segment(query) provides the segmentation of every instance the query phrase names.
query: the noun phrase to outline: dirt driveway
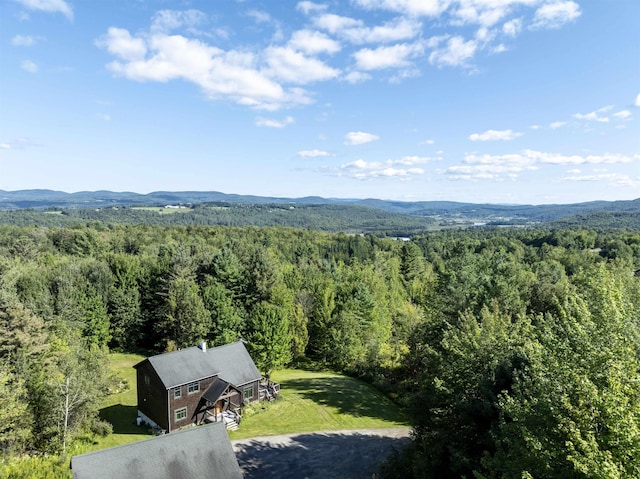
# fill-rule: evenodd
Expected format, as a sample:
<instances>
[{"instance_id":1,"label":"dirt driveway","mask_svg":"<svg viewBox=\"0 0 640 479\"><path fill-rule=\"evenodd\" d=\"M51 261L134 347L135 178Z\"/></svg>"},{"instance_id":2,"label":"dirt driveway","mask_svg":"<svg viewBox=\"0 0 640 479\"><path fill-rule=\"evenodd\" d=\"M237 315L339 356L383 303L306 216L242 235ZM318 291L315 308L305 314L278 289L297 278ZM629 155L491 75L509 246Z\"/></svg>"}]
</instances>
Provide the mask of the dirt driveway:
<instances>
[{"instance_id":1,"label":"dirt driveway","mask_svg":"<svg viewBox=\"0 0 640 479\"><path fill-rule=\"evenodd\" d=\"M319 432L262 437L233 441L232 445L241 468L246 479L267 479L271 478L288 479L338 478L351 479L370 479L377 469L378 465L394 448L398 450L409 442L409 428L391 428L387 429L375 429Z\"/></svg>"}]
</instances>

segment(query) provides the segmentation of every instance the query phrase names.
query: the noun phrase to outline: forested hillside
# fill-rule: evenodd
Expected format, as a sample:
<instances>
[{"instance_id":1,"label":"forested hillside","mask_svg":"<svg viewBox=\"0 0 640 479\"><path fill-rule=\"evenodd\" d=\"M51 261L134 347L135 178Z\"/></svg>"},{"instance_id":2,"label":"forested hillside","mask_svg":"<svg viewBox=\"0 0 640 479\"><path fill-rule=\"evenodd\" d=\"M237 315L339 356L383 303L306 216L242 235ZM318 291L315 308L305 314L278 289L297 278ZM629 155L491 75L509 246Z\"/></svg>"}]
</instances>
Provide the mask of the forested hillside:
<instances>
[{"instance_id":1,"label":"forested hillside","mask_svg":"<svg viewBox=\"0 0 640 479\"><path fill-rule=\"evenodd\" d=\"M298 358L308 357L331 368L366 379L410 410L416 435L412 448L389 463L392 477L618 478L640 477L640 243L640 233L581 230L482 229L424 234L405 241L286 228L104 225L98 222L70 227L0 226L0 447L5 458L29 452L61 452L72 442L90 441L93 434L109 434L110 425L98 419L98 403L118 381L106 374L105 356L109 350L151 353L191 346L204 339L215 346L244 337L259 368L266 374Z\"/></svg>"}]
</instances>

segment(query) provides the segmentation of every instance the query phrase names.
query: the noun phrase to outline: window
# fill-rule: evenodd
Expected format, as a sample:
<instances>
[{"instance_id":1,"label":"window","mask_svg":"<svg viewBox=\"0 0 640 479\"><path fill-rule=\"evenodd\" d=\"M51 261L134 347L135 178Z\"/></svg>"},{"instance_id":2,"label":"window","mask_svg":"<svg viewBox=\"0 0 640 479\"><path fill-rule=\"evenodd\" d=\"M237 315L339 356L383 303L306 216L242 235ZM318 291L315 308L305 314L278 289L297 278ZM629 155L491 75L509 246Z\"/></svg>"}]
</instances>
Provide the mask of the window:
<instances>
[{"instance_id":1,"label":"window","mask_svg":"<svg viewBox=\"0 0 640 479\"><path fill-rule=\"evenodd\" d=\"M245 400L250 399L252 399L254 396L254 387L252 386L248 386L243 389L243 396Z\"/></svg>"},{"instance_id":2,"label":"window","mask_svg":"<svg viewBox=\"0 0 640 479\"><path fill-rule=\"evenodd\" d=\"M187 407L182 407L184 408L176 409L174 413L175 421L176 422L183 420L187 418Z\"/></svg>"},{"instance_id":3,"label":"window","mask_svg":"<svg viewBox=\"0 0 640 479\"><path fill-rule=\"evenodd\" d=\"M200 388L199 382L195 382L188 384L188 394L192 394L197 392L201 389Z\"/></svg>"},{"instance_id":4,"label":"window","mask_svg":"<svg viewBox=\"0 0 640 479\"><path fill-rule=\"evenodd\" d=\"M144 376L144 384L145 386L149 386L150 384L150 378L146 373Z\"/></svg>"},{"instance_id":5,"label":"window","mask_svg":"<svg viewBox=\"0 0 640 479\"><path fill-rule=\"evenodd\" d=\"M177 399L181 397L182 393L181 387L177 387L175 388L174 389L174 399Z\"/></svg>"}]
</instances>

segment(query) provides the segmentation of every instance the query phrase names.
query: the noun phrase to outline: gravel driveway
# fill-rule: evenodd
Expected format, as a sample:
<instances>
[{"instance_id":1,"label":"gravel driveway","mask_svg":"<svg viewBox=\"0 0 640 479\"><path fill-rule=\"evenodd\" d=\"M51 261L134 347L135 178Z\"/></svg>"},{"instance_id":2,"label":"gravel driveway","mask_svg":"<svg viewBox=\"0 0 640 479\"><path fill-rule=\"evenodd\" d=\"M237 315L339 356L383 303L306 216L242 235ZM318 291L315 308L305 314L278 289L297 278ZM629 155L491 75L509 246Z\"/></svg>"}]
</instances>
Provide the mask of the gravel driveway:
<instances>
[{"instance_id":1,"label":"gravel driveway","mask_svg":"<svg viewBox=\"0 0 640 479\"><path fill-rule=\"evenodd\" d=\"M258 478L299 479L327 478L370 479L377 469L378 465L394 448L399 450L409 442L409 428L375 429L318 432L262 437L233 441L232 445L241 468L246 479Z\"/></svg>"}]
</instances>

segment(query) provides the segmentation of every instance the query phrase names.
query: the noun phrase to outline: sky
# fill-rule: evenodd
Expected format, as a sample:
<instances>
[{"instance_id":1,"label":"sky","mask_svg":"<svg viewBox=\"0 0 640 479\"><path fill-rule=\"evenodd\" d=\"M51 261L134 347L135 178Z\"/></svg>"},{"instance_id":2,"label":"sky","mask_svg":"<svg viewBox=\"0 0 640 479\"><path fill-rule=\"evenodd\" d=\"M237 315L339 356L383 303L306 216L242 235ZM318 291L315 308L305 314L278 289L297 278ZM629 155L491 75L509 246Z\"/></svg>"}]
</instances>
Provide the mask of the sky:
<instances>
[{"instance_id":1,"label":"sky","mask_svg":"<svg viewBox=\"0 0 640 479\"><path fill-rule=\"evenodd\" d=\"M454 201L511 204L573 203L596 200L626 200L640 198L640 0L344 0L340 1L238 0L0 0L0 190L42 189L69 191L210 191L280 197L373 198L407 201Z\"/></svg>"}]
</instances>

